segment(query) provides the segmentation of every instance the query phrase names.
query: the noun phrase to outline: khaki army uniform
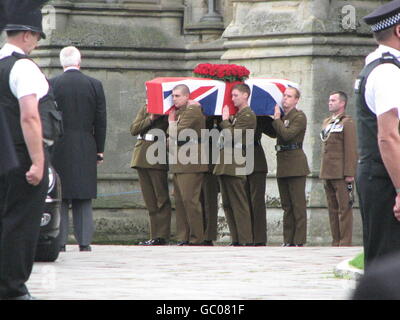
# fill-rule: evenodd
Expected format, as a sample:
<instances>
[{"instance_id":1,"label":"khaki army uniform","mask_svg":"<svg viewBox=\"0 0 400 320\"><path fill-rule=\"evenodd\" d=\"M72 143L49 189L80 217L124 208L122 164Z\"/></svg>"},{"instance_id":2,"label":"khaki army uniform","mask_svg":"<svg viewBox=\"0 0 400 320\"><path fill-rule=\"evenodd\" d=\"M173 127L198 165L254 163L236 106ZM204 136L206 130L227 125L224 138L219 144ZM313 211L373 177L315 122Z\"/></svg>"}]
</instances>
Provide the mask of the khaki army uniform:
<instances>
[{"instance_id":1,"label":"khaki army uniform","mask_svg":"<svg viewBox=\"0 0 400 320\"><path fill-rule=\"evenodd\" d=\"M343 113L336 117L332 116L324 120L322 125L321 138L323 142L321 161L320 178L324 180L324 186L327 199L332 239L332 246L349 246L352 242L352 235L353 217L351 201L345 177L355 177L357 164L357 157L356 134L355 124L350 116Z\"/></svg>"},{"instance_id":2,"label":"khaki army uniform","mask_svg":"<svg viewBox=\"0 0 400 320\"><path fill-rule=\"evenodd\" d=\"M306 115L301 111L294 108L280 119L273 120L273 127L276 131L277 137L277 179L282 208L284 210L283 225L283 232L284 244L290 244L301 245L306 243L307 227L306 201L305 194L306 177L310 172L306 156L302 148L307 122Z\"/></svg>"},{"instance_id":3,"label":"khaki army uniform","mask_svg":"<svg viewBox=\"0 0 400 320\"><path fill-rule=\"evenodd\" d=\"M276 133L272 126L272 119L267 116L257 116L257 125L254 138L254 172L247 176L247 188L250 205L252 220L252 226L254 245L265 245L267 241L267 230L266 207L265 199L266 187L266 178L268 171L267 163L264 151L261 142L262 133L264 133L271 137L276 138Z\"/></svg>"},{"instance_id":4,"label":"khaki army uniform","mask_svg":"<svg viewBox=\"0 0 400 320\"><path fill-rule=\"evenodd\" d=\"M170 123L169 129L169 134L170 170L173 175L174 190L176 210L176 219L177 237L178 241L185 243L198 244L202 244L204 240L204 227L202 207L200 200L201 190L204 177L204 173L208 171L208 167L207 162L203 163L201 158L203 145L200 140L201 138L201 130L205 128L205 119L201 107L194 105L178 108L177 121ZM191 133L196 133L196 137L184 140L179 140L179 134L183 134L185 129L192 129ZM187 158L183 159L189 163L184 163L181 155L189 157L194 160L190 162Z\"/></svg>"},{"instance_id":5,"label":"khaki army uniform","mask_svg":"<svg viewBox=\"0 0 400 320\"><path fill-rule=\"evenodd\" d=\"M221 194L225 214L230 231L232 243L247 244L253 243L253 239L251 219L251 210L249 204L249 200L246 188L247 174L237 171L237 169L242 169L246 166L237 162L234 156L234 149L238 148L243 155L246 139L246 129L250 129L255 130L257 123L256 117L253 111L249 107L245 107L232 117L232 121L228 120L222 121L220 125L222 129L228 129L231 133L231 137L234 138L233 130L242 130L242 139L241 143L237 141L233 141L226 136L223 146L220 152L219 160L214 169L214 174L219 176Z\"/></svg>"},{"instance_id":6,"label":"khaki army uniform","mask_svg":"<svg viewBox=\"0 0 400 320\"><path fill-rule=\"evenodd\" d=\"M171 205L168 188L168 166L166 163L156 164L150 164L146 155L149 148L155 141L155 137L148 131L152 129L159 129L166 132L169 123L164 115L152 121L145 105L139 111L135 119L132 123L130 129L131 134L138 137L134 149L131 163L131 167L137 169L139 181L146 206L149 212L150 228L150 239L162 238L167 241L170 236L171 214ZM166 147L164 138L164 148Z\"/></svg>"}]
</instances>

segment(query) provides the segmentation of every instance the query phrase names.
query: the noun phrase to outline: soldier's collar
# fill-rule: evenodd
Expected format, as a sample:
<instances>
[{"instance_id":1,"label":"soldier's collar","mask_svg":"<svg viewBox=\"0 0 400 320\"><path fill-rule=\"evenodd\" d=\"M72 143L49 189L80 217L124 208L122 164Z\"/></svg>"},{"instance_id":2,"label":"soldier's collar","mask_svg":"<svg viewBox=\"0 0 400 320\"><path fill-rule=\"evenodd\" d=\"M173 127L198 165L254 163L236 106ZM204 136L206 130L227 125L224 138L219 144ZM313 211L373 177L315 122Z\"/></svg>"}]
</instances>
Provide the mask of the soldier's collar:
<instances>
[{"instance_id":1,"label":"soldier's collar","mask_svg":"<svg viewBox=\"0 0 400 320\"><path fill-rule=\"evenodd\" d=\"M250 108L248 105L244 107L237 111L239 112L235 113L237 114L241 113L249 109L246 108Z\"/></svg>"},{"instance_id":2,"label":"soldier's collar","mask_svg":"<svg viewBox=\"0 0 400 320\"><path fill-rule=\"evenodd\" d=\"M345 112L343 112L337 115L332 115L330 118L330 122L333 122L337 120L339 121L343 119L345 116Z\"/></svg>"}]
</instances>

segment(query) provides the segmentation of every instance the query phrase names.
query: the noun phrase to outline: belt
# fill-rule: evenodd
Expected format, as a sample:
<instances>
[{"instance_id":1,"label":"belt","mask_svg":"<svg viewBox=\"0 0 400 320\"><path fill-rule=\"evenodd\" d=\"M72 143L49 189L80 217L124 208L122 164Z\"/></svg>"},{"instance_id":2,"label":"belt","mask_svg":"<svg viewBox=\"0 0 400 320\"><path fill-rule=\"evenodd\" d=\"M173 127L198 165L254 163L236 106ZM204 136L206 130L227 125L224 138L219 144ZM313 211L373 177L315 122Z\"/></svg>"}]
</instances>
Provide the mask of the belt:
<instances>
[{"instance_id":1,"label":"belt","mask_svg":"<svg viewBox=\"0 0 400 320\"><path fill-rule=\"evenodd\" d=\"M293 150L300 149L302 148L302 143L292 143L294 144L282 145L275 145L275 149L277 152Z\"/></svg>"},{"instance_id":2,"label":"belt","mask_svg":"<svg viewBox=\"0 0 400 320\"><path fill-rule=\"evenodd\" d=\"M241 149L244 150L249 147L252 147L260 145L261 144L255 144L257 143L251 144L245 144L239 143L235 143L233 146L233 148L237 149ZM220 150L224 149L224 147L225 147L223 143L219 143L218 145Z\"/></svg>"},{"instance_id":3,"label":"belt","mask_svg":"<svg viewBox=\"0 0 400 320\"><path fill-rule=\"evenodd\" d=\"M137 138L139 140L152 141L156 141L157 139L157 137L156 136L151 134L147 134L141 135L139 134Z\"/></svg>"}]
</instances>

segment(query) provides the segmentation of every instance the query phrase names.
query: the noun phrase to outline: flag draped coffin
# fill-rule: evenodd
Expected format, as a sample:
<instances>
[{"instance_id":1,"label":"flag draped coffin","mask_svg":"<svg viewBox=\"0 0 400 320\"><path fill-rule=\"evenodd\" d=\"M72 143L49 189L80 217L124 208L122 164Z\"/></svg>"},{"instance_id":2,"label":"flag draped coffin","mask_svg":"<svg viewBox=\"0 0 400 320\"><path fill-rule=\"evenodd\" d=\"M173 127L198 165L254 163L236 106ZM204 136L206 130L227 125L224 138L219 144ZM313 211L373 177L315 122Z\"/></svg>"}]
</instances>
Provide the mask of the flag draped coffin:
<instances>
[{"instance_id":1,"label":"flag draped coffin","mask_svg":"<svg viewBox=\"0 0 400 320\"><path fill-rule=\"evenodd\" d=\"M230 114L234 114L236 111L231 99L231 91L234 85L241 82L230 83L206 78L176 77L161 77L146 82L147 102L147 109L149 113L160 114L167 114L173 105L172 94L172 89L179 84L184 84L188 86L190 91L190 99L197 101L201 104L206 115L222 115L222 106L227 105L230 107ZM275 104L281 105L282 98L285 90L288 86L298 88L297 84L288 80L281 79L261 78L251 78L244 81L251 88L251 95L249 99L249 103L256 115L273 115Z\"/></svg>"},{"instance_id":2,"label":"flag draped coffin","mask_svg":"<svg viewBox=\"0 0 400 320\"><path fill-rule=\"evenodd\" d=\"M244 82L250 87L251 93L249 100L250 106L256 115L273 115L275 106L277 103L282 108L281 101L282 103L283 94L287 87L292 87L299 88L298 84L290 81L282 79L258 78L249 78Z\"/></svg>"},{"instance_id":3,"label":"flag draped coffin","mask_svg":"<svg viewBox=\"0 0 400 320\"><path fill-rule=\"evenodd\" d=\"M149 113L162 114L166 114L173 105L172 94L172 89L179 84L184 84L188 86L190 91L190 99L197 101L202 105L204 113L207 115L222 115L222 107L225 105L229 105L233 115L235 112L231 99L230 92L227 92L225 82L221 81L203 78L177 77L171 77L169 78L157 78L146 82L147 102L147 109Z\"/></svg>"}]
</instances>

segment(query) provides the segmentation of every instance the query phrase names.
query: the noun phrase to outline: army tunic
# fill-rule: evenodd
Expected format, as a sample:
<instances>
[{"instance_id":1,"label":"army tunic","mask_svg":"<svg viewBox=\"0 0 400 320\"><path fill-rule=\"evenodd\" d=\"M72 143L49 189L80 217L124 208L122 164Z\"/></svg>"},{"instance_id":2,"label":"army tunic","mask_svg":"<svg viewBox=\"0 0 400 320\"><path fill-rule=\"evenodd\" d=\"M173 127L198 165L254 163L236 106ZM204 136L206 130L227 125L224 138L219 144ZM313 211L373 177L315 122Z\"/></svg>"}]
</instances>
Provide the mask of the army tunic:
<instances>
[{"instance_id":1,"label":"army tunic","mask_svg":"<svg viewBox=\"0 0 400 320\"><path fill-rule=\"evenodd\" d=\"M238 143L243 145L239 147L243 152L243 147L246 141L246 129L255 130L257 123L255 114L249 107L245 107L233 116L232 120L223 120L220 127L227 130L231 133L228 141L224 141L224 146L220 151L220 157L214 169L214 174L219 176L220 186L224 211L230 231L232 243L245 244L253 243L250 203L246 188L246 175L242 172L238 172L237 169L243 169L245 165L238 164L234 157L234 147ZM234 137L234 130L242 130L241 134L242 142L233 141L230 138ZM224 147L229 145L229 148Z\"/></svg>"},{"instance_id":2,"label":"army tunic","mask_svg":"<svg viewBox=\"0 0 400 320\"><path fill-rule=\"evenodd\" d=\"M143 106L139 111L135 119L132 123L130 129L131 134L138 137L134 149L131 163L131 167L137 169L139 181L146 206L149 212L150 232L150 239L154 239L161 238L168 241L170 237L171 215L171 205L168 188L168 165L165 163L160 163L152 164L148 162L147 152L150 146L154 144L156 141L160 143L160 147L166 149L165 141L155 140L155 136L149 132L152 129L160 129L165 133L169 123L164 115L154 120L149 119L151 114L147 113L146 106Z\"/></svg>"},{"instance_id":3,"label":"army tunic","mask_svg":"<svg viewBox=\"0 0 400 320\"><path fill-rule=\"evenodd\" d=\"M322 144L322 152L321 161L320 178L324 180L324 186L327 199L330 225L332 236L332 246L349 246L352 242L352 233L353 217L351 201L346 182L344 177L355 177L357 164L357 157L356 134L355 125L351 117L344 113L326 118L323 122L321 134Z\"/></svg>"},{"instance_id":4,"label":"army tunic","mask_svg":"<svg viewBox=\"0 0 400 320\"><path fill-rule=\"evenodd\" d=\"M204 240L204 230L202 206L200 200L201 190L204 177L204 173L208 171L208 166L206 162L202 163L202 155L201 130L205 128L205 117L200 106L193 105L179 108L177 114L177 120L170 123L169 130L169 140L170 163L170 169L173 174L173 178L176 212L176 223L177 237L178 241L185 243L198 244L202 244ZM195 136L191 135L183 139L182 135L185 129L190 129Z\"/></svg>"},{"instance_id":5,"label":"army tunic","mask_svg":"<svg viewBox=\"0 0 400 320\"><path fill-rule=\"evenodd\" d=\"M284 212L283 223L283 232L284 244L290 244L301 245L306 243L307 225L306 204L305 191L306 177L310 172L308 165L306 156L302 148L304 138L307 124L305 113L294 108L281 118L273 121L273 127L276 131L277 137L277 149L282 151L277 151L277 179L282 208Z\"/></svg>"}]
</instances>

